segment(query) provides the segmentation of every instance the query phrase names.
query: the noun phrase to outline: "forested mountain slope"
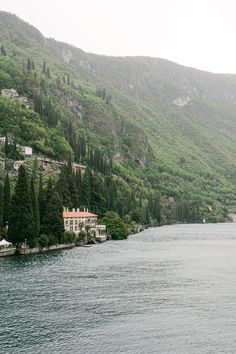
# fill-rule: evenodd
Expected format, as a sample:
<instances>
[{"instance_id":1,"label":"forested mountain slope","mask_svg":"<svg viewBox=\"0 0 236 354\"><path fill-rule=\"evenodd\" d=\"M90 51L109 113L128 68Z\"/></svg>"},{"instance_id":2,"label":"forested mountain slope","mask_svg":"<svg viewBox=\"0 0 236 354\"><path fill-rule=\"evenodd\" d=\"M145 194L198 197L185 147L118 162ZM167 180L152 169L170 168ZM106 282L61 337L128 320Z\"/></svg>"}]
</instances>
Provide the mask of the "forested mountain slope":
<instances>
[{"instance_id":1,"label":"forested mountain slope","mask_svg":"<svg viewBox=\"0 0 236 354\"><path fill-rule=\"evenodd\" d=\"M44 38L38 30L11 14L0 12L0 43L2 47L0 59L0 88L14 88L21 94L27 96L31 103L31 110L11 106L6 98L0 98L0 133L11 132L22 142L32 146L35 152L63 160L71 153L78 162L89 163L87 153L83 153L84 145L86 150L98 148L103 156L114 161L116 178L126 183L128 190L136 192L135 200L142 199L145 206L151 194L157 195L162 204L162 213L166 220L182 219L186 217L178 214L178 204L182 212L183 205L196 209L198 219L206 214L210 220L222 220L225 215L225 208L234 204L236 183L235 179L236 167L236 79L234 75L222 75L209 73L185 67L165 60L145 57L130 57L118 58L90 54L67 44Z\"/></svg>"}]
</instances>

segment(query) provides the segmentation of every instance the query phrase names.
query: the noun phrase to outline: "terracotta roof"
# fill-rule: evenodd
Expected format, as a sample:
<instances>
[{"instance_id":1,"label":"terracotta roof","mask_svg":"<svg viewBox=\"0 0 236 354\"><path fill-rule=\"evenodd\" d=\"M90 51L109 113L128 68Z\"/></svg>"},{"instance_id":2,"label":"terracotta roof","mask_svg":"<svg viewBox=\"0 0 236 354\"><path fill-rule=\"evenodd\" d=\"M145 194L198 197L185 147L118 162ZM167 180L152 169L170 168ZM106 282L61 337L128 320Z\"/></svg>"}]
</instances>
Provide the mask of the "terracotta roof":
<instances>
[{"instance_id":1,"label":"terracotta roof","mask_svg":"<svg viewBox=\"0 0 236 354\"><path fill-rule=\"evenodd\" d=\"M70 212L67 211L63 212L63 217L66 218L78 218L91 217L95 217L98 215L88 212L76 212L78 211L73 212L69 211Z\"/></svg>"}]
</instances>

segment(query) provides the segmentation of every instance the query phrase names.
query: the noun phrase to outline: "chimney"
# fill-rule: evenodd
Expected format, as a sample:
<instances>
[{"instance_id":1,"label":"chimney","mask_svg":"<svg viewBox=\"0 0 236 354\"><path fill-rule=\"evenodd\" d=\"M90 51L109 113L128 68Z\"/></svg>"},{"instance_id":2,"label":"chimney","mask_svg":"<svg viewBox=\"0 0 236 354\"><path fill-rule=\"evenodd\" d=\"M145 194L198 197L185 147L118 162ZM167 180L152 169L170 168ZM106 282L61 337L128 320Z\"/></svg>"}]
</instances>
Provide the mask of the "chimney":
<instances>
[{"instance_id":1,"label":"chimney","mask_svg":"<svg viewBox=\"0 0 236 354\"><path fill-rule=\"evenodd\" d=\"M80 212L80 208L77 208L77 212Z\"/></svg>"},{"instance_id":2,"label":"chimney","mask_svg":"<svg viewBox=\"0 0 236 354\"><path fill-rule=\"evenodd\" d=\"M73 208L72 211L75 212L75 208Z\"/></svg>"}]
</instances>

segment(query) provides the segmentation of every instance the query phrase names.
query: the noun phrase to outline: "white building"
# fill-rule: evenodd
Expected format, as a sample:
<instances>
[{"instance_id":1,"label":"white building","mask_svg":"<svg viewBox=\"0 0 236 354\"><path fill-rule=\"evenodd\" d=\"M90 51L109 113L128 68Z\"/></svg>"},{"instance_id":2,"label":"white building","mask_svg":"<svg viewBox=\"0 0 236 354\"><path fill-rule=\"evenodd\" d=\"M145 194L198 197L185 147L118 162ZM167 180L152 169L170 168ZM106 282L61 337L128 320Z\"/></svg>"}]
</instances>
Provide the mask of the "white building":
<instances>
[{"instance_id":1,"label":"white building","mask_svg":"<svg viewBox=\"0 0 236 354\"><path fill-rule=\"evenodd\" d=\"M65 230L73 232L77 235L78 235L80 231L85 231L87 225L88 226L90 227L90 232L94 233L96 237L101 236L106 236L106 226L104 225L98 225L97 222L98 215L91 213L87 211L79 211L79 209L75 210L71 211L65 211L63 212L64 224Z\"/></svg>"},{"instance_id":2,"label":"white building","mask_svg":"<svg viewBox=\"0 0 236 354\"><path fill-rule=\"evenodd\" d=\"M15 171L18 171L21 165L22 165L26 162L23 160L16 160L18 161L14 161L14 163L13 167Z\"/></svg>"},{"instance_id":3,"label":"white building","mask_svg":"<svg viewBox=\"0 0 236 354\"><path fill-rule=\"evenodd\" d=\"M31 147L23 146L19 146L19 147L21 151L24 155L26 157L32 157L33 151Z\"/></svg>"}]
</instances>

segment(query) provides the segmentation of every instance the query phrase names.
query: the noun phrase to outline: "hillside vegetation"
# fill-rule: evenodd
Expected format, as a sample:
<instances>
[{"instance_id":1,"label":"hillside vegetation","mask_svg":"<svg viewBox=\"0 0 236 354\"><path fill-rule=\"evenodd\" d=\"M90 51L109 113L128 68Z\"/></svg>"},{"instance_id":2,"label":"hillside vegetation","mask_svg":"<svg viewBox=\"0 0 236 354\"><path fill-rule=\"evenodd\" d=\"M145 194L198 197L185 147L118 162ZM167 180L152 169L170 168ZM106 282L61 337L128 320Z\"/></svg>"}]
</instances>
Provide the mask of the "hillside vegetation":
<instances>
[{"instance_id":1,"label":"hillside vegetation","mask_svg":"<svg viewBox=\"0 0 236 354\"><path fill-rule=\"evenodd\" d=\"M233 209L235 201L236 145L235 137L236 129L236 80L234 76L213 74L181 66L165 60L143 57L116 58L89 54L67 44L44 38L38 30L11 14L0 12L0 89L15 88L20 95L28 97L30 108L26 108L17 102L6 97L0 97L0 135L11 134L16 138L17 142L31 146L36 154L41 154L60 160L67 160L70 155L76 161L84 164L97 171L101 183L113 183L117 189L117 200L111 209L118 212L123 217L129 215L143 222L163 223L178 221L199 221L205 218L210 221L224 221L227 215L227 208ZM102 208L96 207L96 211L103 215L109 206L105 203ZM110 167L105 172L104 164ZM89 207L94 210L94 205L90 203ZM99 160L104 162L103 168ZM109 174L110 182L106 182Z\"/></svg>"}]
</instances>

